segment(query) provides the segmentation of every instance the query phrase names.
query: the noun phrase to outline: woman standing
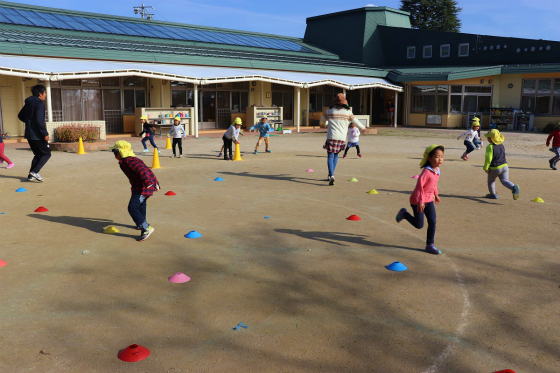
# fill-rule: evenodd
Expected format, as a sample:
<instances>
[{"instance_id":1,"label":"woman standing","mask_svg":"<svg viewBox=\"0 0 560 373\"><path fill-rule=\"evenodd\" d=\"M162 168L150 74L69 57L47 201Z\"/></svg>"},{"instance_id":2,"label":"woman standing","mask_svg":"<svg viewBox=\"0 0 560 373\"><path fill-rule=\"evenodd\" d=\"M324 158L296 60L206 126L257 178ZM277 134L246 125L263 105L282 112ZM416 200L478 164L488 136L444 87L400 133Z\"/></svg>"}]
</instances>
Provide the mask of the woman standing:
<instances>
[{"instance_id":1,"label":"woman standing","mask_svg":"<svg viewBox=\"0 0 560 373\"><path fill-rule=\"evenodd\" d=\"M327 139L323 148L327 150L328 158L328 177L329 185L334 185L335 181L334 173L337 163L339 153L345 149L345 142L348 130L349 124L353 123L362 130L365 129L364 125L355 117L349 107L344 94L340 93L335 96L332 104L323 115L321 121L328 125Z\"/></svg>"}]
</instances>

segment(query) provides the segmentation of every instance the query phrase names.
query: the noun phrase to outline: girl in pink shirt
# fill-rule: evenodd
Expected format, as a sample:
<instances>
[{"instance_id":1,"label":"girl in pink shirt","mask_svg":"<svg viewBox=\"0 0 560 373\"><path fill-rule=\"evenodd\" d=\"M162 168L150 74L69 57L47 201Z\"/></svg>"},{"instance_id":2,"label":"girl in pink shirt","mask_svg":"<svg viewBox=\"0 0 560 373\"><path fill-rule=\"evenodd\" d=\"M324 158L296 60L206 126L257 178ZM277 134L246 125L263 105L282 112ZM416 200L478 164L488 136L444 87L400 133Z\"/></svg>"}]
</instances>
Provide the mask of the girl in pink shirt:
<instances>
[{"instance_id":1,"label":"girl in pink shirt","mask_svg":"<svg viewBox=\"0 0 560 373\"><path fill-rule=\"evenodd\" d=\"M440 200L438 193L437 184L440 174L439 166L443 163L444 155L444 146L435 144L426 148L423 158L420 165L423 169L418 179L417 184L410 198L410 202L414 216L407 212L406 208L403 208L397 213L396 220L399 224L404 218L417 229L423 228L425 214L428 221L428 227L425 251L436 255L442 253L434 245L434 241L436 226L436 215L434 203L439 204Z\"/></svg>"}]
</instances>

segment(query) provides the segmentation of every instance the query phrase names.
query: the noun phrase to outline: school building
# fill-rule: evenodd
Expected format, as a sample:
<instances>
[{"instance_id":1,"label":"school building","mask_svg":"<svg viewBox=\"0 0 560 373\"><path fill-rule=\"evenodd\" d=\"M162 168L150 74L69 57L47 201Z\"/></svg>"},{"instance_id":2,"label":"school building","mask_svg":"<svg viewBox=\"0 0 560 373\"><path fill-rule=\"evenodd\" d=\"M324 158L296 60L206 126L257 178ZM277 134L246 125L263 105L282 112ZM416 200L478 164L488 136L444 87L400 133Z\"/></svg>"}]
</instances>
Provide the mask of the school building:
<instances>
[{"instance_id":1,"label":"school building","mask_svg":"<svg viewBox=\"0 0 560 373\"><path fill-rule=\"evenodd\" d=\"M33 85L40 83L47 87L47 121L52 125L59 123L101 123L107 133L138 133L138 115L146 114L157 123L168 124L171 116L180 113L190 134L197 136L199 130L226 128L237 115L251 126L263 112L284 128L317 125L323 111L330 103L335 93L345 92L354 113L368 125L387 124L387 101L394 103L394 119L397 125L442 128L465 127L473 116L481 116L483 128L493 127L512 130L538 130L548 123L560 120L560 42L411 29L408 13L391 8L371 6L308 18L305 35L301 38L74 11L0 1L0 130L21 137L25 129L16 116Z\"/></svg>"}]
</instances>

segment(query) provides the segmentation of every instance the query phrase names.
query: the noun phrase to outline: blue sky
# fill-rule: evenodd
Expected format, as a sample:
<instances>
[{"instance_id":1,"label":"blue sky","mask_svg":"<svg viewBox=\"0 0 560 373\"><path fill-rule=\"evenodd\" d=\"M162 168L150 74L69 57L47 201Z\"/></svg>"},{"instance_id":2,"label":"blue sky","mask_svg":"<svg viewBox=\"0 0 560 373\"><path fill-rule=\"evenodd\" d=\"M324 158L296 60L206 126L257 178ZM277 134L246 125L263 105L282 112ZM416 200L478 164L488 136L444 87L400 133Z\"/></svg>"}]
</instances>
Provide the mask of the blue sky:
<instances>
[{"instance_id":1,"label":"blue sky","mask_svg":"<svg viewBox=\"0 0 560 373\"><path fill-rule=\"evenodd\" d=\"M132 7L143 3L156 7L155 19L183 23L268 33L299 37L303 37L305 30L305 19L308 17L362 7L368 4L398 8L401 1L395 0L348 0L344 1L324 0L291 0L277 1L235 0L224 1L214 0L159 0L151 2L147 0L123 0L119 1L109 0L84 1L66 0L11 0L14 2L75 10L134 17ZM459 0L459 6L463 8L460 17L463 26L461 31L467 33L560 41L560 9L559 0ZM345 25L338 31L343 33Z\"/></svg>"}]
</instances>

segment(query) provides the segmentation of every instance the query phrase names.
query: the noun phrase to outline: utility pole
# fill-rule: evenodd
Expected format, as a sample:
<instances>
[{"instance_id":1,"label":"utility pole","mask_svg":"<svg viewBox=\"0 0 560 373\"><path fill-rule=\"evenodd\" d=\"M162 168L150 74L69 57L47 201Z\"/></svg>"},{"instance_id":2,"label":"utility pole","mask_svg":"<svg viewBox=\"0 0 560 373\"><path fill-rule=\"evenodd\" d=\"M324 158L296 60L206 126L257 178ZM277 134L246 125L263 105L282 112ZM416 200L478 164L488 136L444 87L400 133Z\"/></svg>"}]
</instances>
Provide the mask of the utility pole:
<instances>
[{"instance_id":1,"label":"utility pole","mask_svg":"<svg viewBox=\"0 0 560 373\"><path fill-rule=\"evenodd\" d=\"M154 15L155 14L150 14L147 9L150 8L155 11L155 8L151 6L145 6L145 4L142 4L142 6L134 7L133 7L135 15L136 14L141 14L141 18L143 19L152 20Z\"/></svg>"}]
</instances>

